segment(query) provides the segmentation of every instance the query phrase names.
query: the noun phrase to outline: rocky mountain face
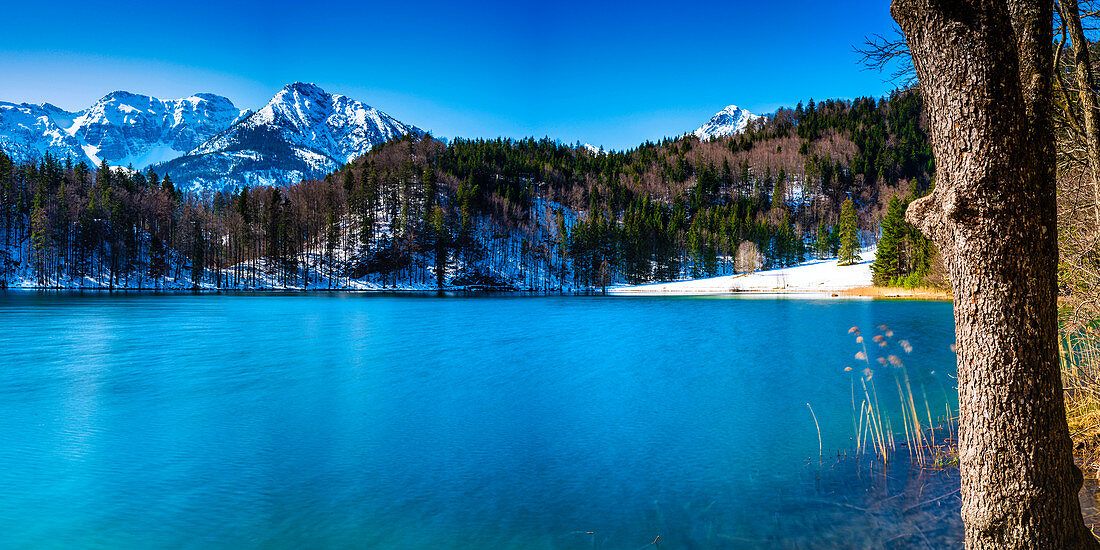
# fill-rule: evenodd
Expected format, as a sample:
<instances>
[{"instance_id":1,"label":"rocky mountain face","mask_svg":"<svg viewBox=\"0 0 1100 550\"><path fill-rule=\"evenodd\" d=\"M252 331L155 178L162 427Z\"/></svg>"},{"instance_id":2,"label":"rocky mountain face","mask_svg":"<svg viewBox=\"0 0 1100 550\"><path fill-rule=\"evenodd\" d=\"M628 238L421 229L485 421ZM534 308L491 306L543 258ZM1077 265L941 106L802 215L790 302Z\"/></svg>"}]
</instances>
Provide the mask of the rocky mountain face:
<instances>
[{"instance_id":1,"label":"rocky mountain face","mask_svg":"<svg viewBox=\"0 0 1100 550\"><path fill-rule=\"evenodd\" d=\"M163 101L152 97L120 91L109 94L82 112L75 114L70 132L87 145L89 153L114 165L126 166L131 164L136 169L143 169L150 165L183 155L230 126L248 113L237 109L228 98L212 94L197 94L187 98Z\"/></svg>"},{"instance_id":2,"label":"rocky mountain face","mask_svg":"<svg viewBox=\"0 0 1100 550\"><path fill-rule=\"evenodd\" d=\"M262 184L277 185L295 182L305 178L320 178L368 151L375 145L406 134L423 135L422 129L397 120L377 109L342 95L330 94L313 84L295 83L283 88L263 107L183 156L153 167L159 172L170 174L175 181L195 190L233 188Z\"/></svg>"},{"instance_id":3,"label":"rocky mountain face","mask_svg":"<svg viewBox=\"0 0 1100 550\"><path fill-rule=\"evenodd\" d=\"M241 112L227 98L212 94L197 94L187 98L168 100L122 91L116 91L108 94L84 110L71 112L49 104L17 104L0 102L0 148L19 162L39 158L47 153L61 159L72 158L74 162L83 161L97 166L104 159L111 165L143 169L152 164L180 156L193 149L251 112Z\"/></svg>"},{"instance_id":4,"label":"rocky mountain face","mask_svg":"<svg viewBox=\"0 0 1100 550\"><path fill-rule=\"evenodd\" d=\"M66 115L70 114L49 104L39 105L23 103L19 104L0 102L0 148L18 164L39 159L47 153L60 158L69 158L90 162L80 141L69 133L56 122L54 114Z\"/></svg>"},{"instance_id":5,"label":"rocky mountain face","mask_svg":"<svg viewBox=\"0 0 1100 550\"><path fill-rule=\"evenodd\" d=\"M130 166L141 171L150 167L162 174L168 173L180 188L199 191L267 184L277 185L325 175L382 142L406 134L423 135L423 130L394 119L377 109L342 95L330 94L312 84L296 83L286 86L258 111L238 109L228 98L203 92L183 99L165 100L124 91L111 92L83 111L70 112L50 104L19 104L0 102L0 148L17 162L40 159L47 153L57 158L98 165L103 160L114 166Z\"/></svg>"}]
</instances>

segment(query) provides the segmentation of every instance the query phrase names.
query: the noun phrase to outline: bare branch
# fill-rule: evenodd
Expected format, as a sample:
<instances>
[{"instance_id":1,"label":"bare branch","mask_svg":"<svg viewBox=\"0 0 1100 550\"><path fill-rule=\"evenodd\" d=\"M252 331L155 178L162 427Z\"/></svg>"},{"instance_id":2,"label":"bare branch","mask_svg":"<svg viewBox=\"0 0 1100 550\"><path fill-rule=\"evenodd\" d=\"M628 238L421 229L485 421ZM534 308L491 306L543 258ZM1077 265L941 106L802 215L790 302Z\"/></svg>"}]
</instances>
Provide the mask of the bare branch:
<instances>
[{"instance_id":1,"label":"bare branch","mask_svg":"<svg viewBox=\"0 0 1100 550\"><path fill-rule=\"evenodd\" d=\"M881 34L876 34L866 37L863 46L854 46L853 50L861 56L859 62L866 70L873 70L881 73L888 72L890 76L885 81L890 82L900 82L902 87L913 87L916 83L916 75L912 63L911 55L904 34L895 25L893 36L888 37Z\"/></svg>"}]
</instances>

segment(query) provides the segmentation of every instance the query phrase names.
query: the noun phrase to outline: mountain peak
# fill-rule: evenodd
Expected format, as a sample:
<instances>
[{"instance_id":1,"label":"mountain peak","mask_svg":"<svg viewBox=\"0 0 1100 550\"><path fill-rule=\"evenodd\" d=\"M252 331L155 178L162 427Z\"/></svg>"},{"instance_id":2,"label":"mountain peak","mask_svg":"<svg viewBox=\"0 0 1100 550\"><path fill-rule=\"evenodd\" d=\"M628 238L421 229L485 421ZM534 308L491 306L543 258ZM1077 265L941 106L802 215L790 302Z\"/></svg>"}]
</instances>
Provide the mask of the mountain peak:
<instances>
[{"instance_id":1,"label":"mountain peak","mask_svg":"<svg viewBox=\"0 0 1100 550\"><path fill-rule=\"evenodd\" d=\"M198 99L206 101L215 102L219 103L226 102L232 103L228 98L220 95L206 92L201 92L193 94L185 99Z\"/></svg>"},{"instance_id":2,"label":"mountain peak","mask_svg":"<svg viewBox=\"0 0 1100 550\"><path fill-rule=\"evenodd\" d=\"M328 95L324 90L315 84L303 82L294 82L285 86L282 90L284 92L292 92L304 95L317 96Z\"/></svg>"},{"instance_id":3,"label":"mountain peak","mask_svg":"<svg viewBox=\"0 0 1100 550\"><path fill-rule=\"evenodd\" d=\"M165 163L158 168L171 172L173 179L192 188L220 189L226 187L243 187L260 184L280 185L308 178L322 177L370 150L373 146L405 134L422 135L423 131L414 126L403 123L376 109L346 96L328 93L313 83L295 82L283 87L264 107L246 116L183 157Z\"/></svg>"},{"instance_id":4,"label":"mountain peak","mask_svg":"<svg viewBox=\"0 0 1100 550\"><path fill-rule=\"evenodd\" d=\"M753 114L746 110L741 108L734 104L730 104L716 114L705 124L692 133L702 141L704 141L718 137L733 135L743 131L749 122L759 119L764 117Z\"/></svg>"},{"instance_id":5,"label":"mountain peak","mask_svg":"<svg viewBox=\"0 0 1100 550\"><path fill-rule=\"evenodd\" d=\"M98 102L106 102L112 100L125 100L133 98L148 98L150 97L123 90L116 90L108 93L101 98Z\"/></svg>"}]
</instances>

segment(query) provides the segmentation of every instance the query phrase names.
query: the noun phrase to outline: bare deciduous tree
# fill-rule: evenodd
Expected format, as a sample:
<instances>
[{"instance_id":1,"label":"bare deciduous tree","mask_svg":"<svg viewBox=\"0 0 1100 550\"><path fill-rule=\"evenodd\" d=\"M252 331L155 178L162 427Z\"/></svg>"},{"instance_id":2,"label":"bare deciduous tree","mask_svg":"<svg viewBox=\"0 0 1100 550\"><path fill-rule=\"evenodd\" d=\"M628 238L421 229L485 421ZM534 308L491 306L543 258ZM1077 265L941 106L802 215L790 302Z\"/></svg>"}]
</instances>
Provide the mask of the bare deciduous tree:
<instances>
[{"instance_id":1,"label":"bare deciduous tree","mask_svg":"<svg viewBox=\"0 0 1100 550\"><path fill-rule=\"evenodd\" d=\"M763 264L765 259L757 246L754 242L745 240L739 244L737 251L735 261L735 271L742 273L752 273L759 269Z\"/></svg>"}]
</instances>

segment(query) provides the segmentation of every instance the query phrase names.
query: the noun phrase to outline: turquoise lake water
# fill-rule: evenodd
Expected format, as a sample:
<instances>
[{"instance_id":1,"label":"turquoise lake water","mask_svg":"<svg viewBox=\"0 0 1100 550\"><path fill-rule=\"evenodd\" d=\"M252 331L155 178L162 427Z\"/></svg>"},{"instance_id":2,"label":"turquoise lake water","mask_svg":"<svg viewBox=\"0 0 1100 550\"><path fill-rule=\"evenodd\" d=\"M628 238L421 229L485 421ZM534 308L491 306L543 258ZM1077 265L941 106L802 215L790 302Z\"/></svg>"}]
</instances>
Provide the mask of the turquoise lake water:
<instances>
[{"instance_id":1,"label":"turquoise lake water","mask_svg":"<svg viewBox=\"0 0 1100 550\"><path fill-rule=\"evenodd\" d=\"M741 297L442 297L342 294L180 295L47 294L0 292L0 548L391 548L624 549L679 548L925 547L906 527L924 507L895 503L927 501L934 485L950 488L951 481L905 471L875 473L868 460L836 458L852 448L851 378L845 367L861 369L849 327L859 326L868 339L882 323L914 348L902 358L936 418L955 405L952 307L950 303ZM921 538L954 542L958 526L924 524ZM816 415L825 457L819 458L818 435L808 402Z\"/></svg>"}]
</instances>

